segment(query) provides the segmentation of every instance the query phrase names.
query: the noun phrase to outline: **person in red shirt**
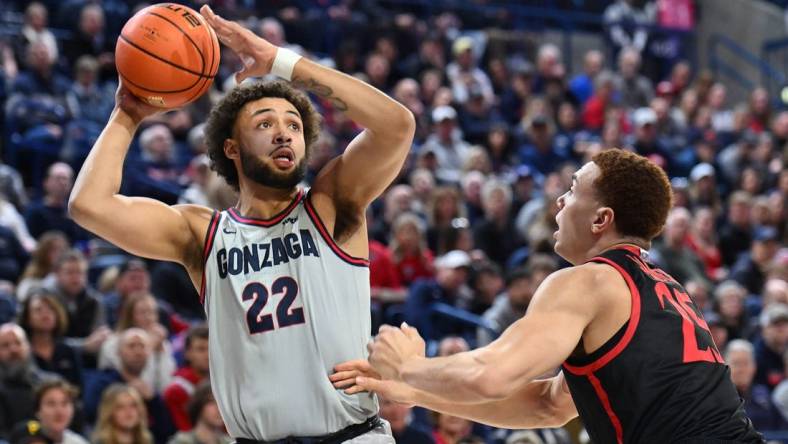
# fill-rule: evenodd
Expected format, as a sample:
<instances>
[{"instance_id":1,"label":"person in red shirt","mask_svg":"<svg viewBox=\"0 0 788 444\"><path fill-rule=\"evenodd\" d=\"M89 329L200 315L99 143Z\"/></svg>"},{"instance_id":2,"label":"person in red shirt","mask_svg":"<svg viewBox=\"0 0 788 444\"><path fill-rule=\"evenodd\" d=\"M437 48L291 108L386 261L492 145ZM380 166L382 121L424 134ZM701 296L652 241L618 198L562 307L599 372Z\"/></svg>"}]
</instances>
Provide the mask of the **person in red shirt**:
<instances>
[{"instance_id":1,"label":"person in red shirt","mask_svg":"<svg viewBox=\"0 0 788 444\"><path fill-rule=\"evenodd\" d=\"M197 386L202 382L207 380L209 375L208 346L208 326L195 326L188 332L185 342L185 353L186 365L181 368L174 373L173 381L165 389L163 393L164 401L176 427L180 431L188 431L192 429L193 425L188 412L188 404Z\"/></svg>"},{"instance_id":2,"label":"person in red shirt","mask_svg":"<svg viewBox=\"0 0 788 444\"><path fill-rule=\"evenodd\" d=\"M393 261L391 253L388 247L382 243L374 240L370 240L369 245L369 260L371 296L373 300L384 303L389 302L403 302L407 294L406 288L402 285L398 271Z\"/></svg>"},{"instance_id":3,"label":"person in red shirt","mask_svg":"<svg viewBox=\"0 0 788 444\"><path fill-rule=\"evenodd\" d=\"M408 286L418 278L429 278L434 275L433 260L433 253L427 248L424 223L419 217L411 213L406 213L398 216L392 227L391 242L390 248L395 266L398 272L400 280L403 285Z\"/></svg>"}]
</instances>

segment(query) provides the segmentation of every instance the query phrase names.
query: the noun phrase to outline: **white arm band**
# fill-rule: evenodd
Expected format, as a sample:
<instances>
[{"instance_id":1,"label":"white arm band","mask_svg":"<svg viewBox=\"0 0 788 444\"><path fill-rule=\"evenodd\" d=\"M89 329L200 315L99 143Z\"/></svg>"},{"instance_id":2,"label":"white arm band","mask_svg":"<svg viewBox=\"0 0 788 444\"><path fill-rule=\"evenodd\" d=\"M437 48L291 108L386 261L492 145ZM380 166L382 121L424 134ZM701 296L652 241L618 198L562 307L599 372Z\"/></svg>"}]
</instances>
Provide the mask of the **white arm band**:
<instances>
[{"instance_id":1,"label":"white arm band","mask_svg":"<svg viewBox=\"0 0 788 444\"><path fill-rule=\"evenodd\" d=\"M295 64L303 57L291 50L281 47L277 49L276 56L272 66L271 73L288 81L291 80Z\"/></svg>"}]
</instances>

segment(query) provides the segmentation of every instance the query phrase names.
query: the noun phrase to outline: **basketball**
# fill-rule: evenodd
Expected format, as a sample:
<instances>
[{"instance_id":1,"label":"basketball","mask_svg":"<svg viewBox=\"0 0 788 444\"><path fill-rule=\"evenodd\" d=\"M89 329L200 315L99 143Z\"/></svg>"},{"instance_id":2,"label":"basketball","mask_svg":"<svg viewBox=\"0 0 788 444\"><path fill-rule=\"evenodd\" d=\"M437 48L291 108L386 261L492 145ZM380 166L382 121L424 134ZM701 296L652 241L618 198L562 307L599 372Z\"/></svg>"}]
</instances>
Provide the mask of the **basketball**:
<instances>
[{"instance_id":1,"label":"basketball","mask_svg":"<svg viewBox=\"0 0 788 444\"><path fill-rule=\"evenodd\" d=\"M198 12L185 6L171 3L151 5L141 10L126 22L117 41L115 59L117 70L127 88L136 96L156 107L173 108L185 105L197 99L209 89L218 70L220 58L220 48L215 32Z\"/></svg>"}]
</instances>

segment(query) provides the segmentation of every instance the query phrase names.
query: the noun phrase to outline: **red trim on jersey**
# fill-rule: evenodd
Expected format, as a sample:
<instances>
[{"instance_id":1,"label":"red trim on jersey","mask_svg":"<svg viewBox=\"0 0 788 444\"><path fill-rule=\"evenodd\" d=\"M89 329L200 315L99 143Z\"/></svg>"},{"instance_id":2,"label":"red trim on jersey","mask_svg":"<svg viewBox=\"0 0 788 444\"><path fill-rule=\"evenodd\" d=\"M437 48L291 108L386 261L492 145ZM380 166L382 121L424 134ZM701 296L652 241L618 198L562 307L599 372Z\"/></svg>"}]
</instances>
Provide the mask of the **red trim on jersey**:
<instances>
[{"instance_id":1,"label":"red trim on jersey","mask_svg":"<svg viewBox=\"0 0 788 444\"><path fill-rule=\"evenodd\" d=\"M228 208L228 214L236 221L241 223L265 227L270 227L280 222L294 209L301 199L303 195L303 190L299 190L296 196L286 208L271 218L265 219L245 217L237 213L237 211L233 208Z\"/></svg>"},{"instance_id":2,"label":"red trim on jersey","mask_svg":"<svg viewBox=\"0 0 788 444\"><path fill-rule=\"evenodd\" d=\"M308 194L305 200L305 207L310 218L324 239L331 249L339 258L352 265L368 267L369 265L369 260L352 256L345 252L337 245L332 236L331 236L311 203L311 198Z\"/></svg>"},{"instance_id":3,"label":"red trim on jersey","mask_svg":"<svg viewBox=\"0 0 788 444\"><path fill-rule=\"evenodd\" d=\"M623 444L623 432L621 422L611 406L608 396L599 379L592 373L588 373L587 376L605 410L614 428L616 436L616 440L618 444Z\"/></svg>"},{"instance_id":4,"label":"red trim on jersey","mask_svg":"<svg viewBox=\"0 0 788 444\"><path fill-rule=\"evenodd\" d=\"M206 280L206 275L205 273L206 265L215 237L218 227L218 222L220 218L220 214L218 211L214 211L209 226L204 244L203 255L203 264L202 279L199 296L201 304L204 304Z\"/></svg>"},{"instance_id":5,"label":"red trim on jersey","mask_svg":"<svg viewBox=\"0 0 788 444\"><path fill-rule=\"evenodd\" d=\"M638 289L628 272L619 265L609 259L601 257L597 257L591 260L596 261L603 262L615 268L624 278L629 288L631 297L631 309L629 322L624 334L618 343L610 350L594 362L581 366L573 366L564 361L564 366L567 370L576 375L588 375L598 370L606 365L623 351L631 340L638 326L640 317L641 302Z\"/></svg>"}]
</instances>

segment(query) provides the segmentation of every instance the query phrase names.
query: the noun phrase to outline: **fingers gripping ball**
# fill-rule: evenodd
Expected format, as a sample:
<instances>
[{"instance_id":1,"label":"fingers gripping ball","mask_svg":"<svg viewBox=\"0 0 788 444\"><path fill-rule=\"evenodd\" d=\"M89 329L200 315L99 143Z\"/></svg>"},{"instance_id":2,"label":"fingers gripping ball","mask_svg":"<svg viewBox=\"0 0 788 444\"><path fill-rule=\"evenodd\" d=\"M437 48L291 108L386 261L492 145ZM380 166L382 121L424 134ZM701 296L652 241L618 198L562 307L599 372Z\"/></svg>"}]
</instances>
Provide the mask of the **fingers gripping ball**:
<instances>
[{"instance_id":1,"label":"fingers gripping ball","mask_svg":"<svg viewBox=\"0 0 788 444\"><path fill-rule=\"evenodd\" d=\"M116 44L116 67L125 84L132 93L153 106L168 108L183 106L197 99L209 89L218 70L220 58L219 44L215 33L200 14L186 6L170 3L163 3L146 7L133 16L124 26Z\"/></svg>"}]
</instances>

